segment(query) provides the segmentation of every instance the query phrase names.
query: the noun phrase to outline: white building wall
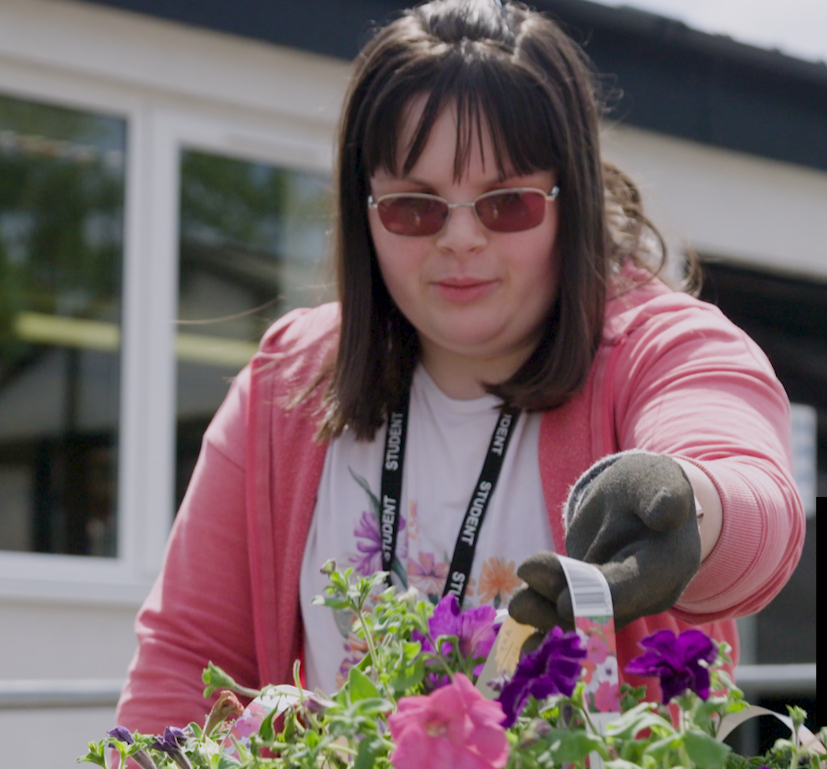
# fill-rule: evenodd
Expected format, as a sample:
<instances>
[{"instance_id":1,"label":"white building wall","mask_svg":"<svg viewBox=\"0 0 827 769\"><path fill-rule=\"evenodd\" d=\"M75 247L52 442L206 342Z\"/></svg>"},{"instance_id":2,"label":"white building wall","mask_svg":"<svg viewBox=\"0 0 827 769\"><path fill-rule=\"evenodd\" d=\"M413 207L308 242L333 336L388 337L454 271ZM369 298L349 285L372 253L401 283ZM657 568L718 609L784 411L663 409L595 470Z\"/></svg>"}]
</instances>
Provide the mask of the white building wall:
<instances>
[{"instance_id":1,"label":"white building wall","mask_svg":"<svg viewBox=\"0 0 827 769\"><path fill-rule=\"evenodd\" d=\"M604 133L604 155L623 169L639 184L649 216L661 229L673 252L682 253L684 243L690 243L697 252L762 269L782 272L791 276L827 279L827 173L623 126L611 126Z\"/></svg>"},{"instance_id":2,"label":"white building wall","mask_svg":"<svg viewBox=\"0 0 827 769\"><path fill-rule=\"evenodd\" d=\"M39 0L4 0L0 7L0 91L82 105L111 96L115 111L130 115L130 136L139 144L131 168L157 163L150 127L160 111L172 110L187 123L210 125L206 142L245 155L287 159L293 166L330 170L331 144L349 67L338 61L80 3ZM155 575L173 511L156 501L171 498L152 470L155 455L170 457L171 424L153 433L128 427L122 462L128 497L122 500L122 556L112 570L89 568L71 558L0 553L0 680L35 679L122 678L135 647L132 625L135 612ZM605 135L606 154L639 182L652 219L662 228L674 254L688 242L705 254L803 276L827 278L827 174L697 144L626 127L609 127ZM39 711L0 710L0 764L35 769L70 769L88 740L99 739L114 722L111 708ZM129 210L133 232L151 213L157 179L145 178ZM128 322L138 325L159 313L151 295L127 288ZM148 242L174 242L164 231L155 239L136 239L129 275L146 283L140 265ZM154 403L134 404L141 388L125 386L123 410L136 424ZM148 337L137 337L140 350L157 350ZM172 395L161 393L160 397L168 414Z\"/></svg>"}]
</instances>

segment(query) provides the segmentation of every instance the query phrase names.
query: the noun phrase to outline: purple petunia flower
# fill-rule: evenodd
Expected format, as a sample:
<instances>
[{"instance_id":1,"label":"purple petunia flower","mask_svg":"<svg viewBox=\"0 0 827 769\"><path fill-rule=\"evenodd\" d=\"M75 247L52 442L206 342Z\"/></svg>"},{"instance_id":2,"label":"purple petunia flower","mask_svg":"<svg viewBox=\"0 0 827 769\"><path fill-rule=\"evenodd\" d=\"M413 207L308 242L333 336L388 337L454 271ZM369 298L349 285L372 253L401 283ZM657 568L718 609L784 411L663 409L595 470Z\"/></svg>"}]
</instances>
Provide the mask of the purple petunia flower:
<instances>
[{"instance_id":1,"label":"purple petunia flower","mask_svg":"<svg viewBox=\"0 0 827 769\"><path fill-rule=\"evenodd\" d=\"M166 727L163 736L157 737L150 747L157 750L167 753L172 760L182 769L193 769L187 757L181 749L181 746L186 742L187 736L183 729L175 727Z\"/></svg>"},{"instance_id":2,"label":"purple petunia flower","mask_svg":"<svg viewBox=\"0 0 827 769\"><path fill-rule=\"evenodd\" d=\"M540 646L533 652L527 655L519 662L512 678L503 687L498 698L506 716L503 724L506 729L512 726L528 700L529 695L541 700L555 694L571 695L582 671L582 661L588 653L582 646L580 638L576 632L563 632L558 626L548 633Z\"/></svg>"},{"instance_id":3,"label":"purple petunia flower","mask_svg":"<svg viewBox=\"0 0 827 769\"><path fill-rule=\"evenodd\" d=\"M126 727L120 726L119 725L107 732L107 736L111 737L129 745L134 745L134 740L133 735ZM142 749L135 752L131 757L142 769L157 769L156 765L149 754ZM111 742L109 747L114 747Z\"/></svg>"},{"instance_id":4,"label":"purple petunia flower","mask_svg":"<svg viewBox=\"0 0 827 769\"><path fill-rule=\"evenodd\" d=\"M134 739L130 731L125 727L121 726L117 726L107 732L107 736L108 736L130 745L134 743Z\"/></svg>"},{"instance_id":5,"label":"purple petunia flower","mask_svg":"<svg viewBox=\"0 0 827 769\"><path fill-rule=\"evenodd\" d=\"M643 676L655 676L659 678L663 696L663 704L667 704L671 699L680 695L689 688L704 700L709 697L710 677L708 668L700 664L701 660L711 665L718 656L718 649L714 642L700 630L692 629L686 630L676 637L673 631L664 629L643 638L639 644L646 652L632 660L626 667L626 673Z\"/></svg>"},{"instance_id":6,"label":"purple petunia flower","mask_svg":"<svg viewBox=\"0 0 827 769\"><path fill-rule=\"evenodd\" d=\"M496 611L490 606L482 606L461 611L456 596L451 593L441 598L428 622L430 634L434 640L440 636L457 636L459 644L459 652L465 659L481 657L487 658L495 642L499 626L496 622ZM430 640L417 631L413 631L412 638L421 642L423 652L434 652L434 648ZM433 674L429 676L429 688L437 688L448 683L447 676ZM444 642L441 653L448 654L451 650L451 643ZM474 668L474 675L480 675L484 662Z\"/></svg>"}]
</instances>

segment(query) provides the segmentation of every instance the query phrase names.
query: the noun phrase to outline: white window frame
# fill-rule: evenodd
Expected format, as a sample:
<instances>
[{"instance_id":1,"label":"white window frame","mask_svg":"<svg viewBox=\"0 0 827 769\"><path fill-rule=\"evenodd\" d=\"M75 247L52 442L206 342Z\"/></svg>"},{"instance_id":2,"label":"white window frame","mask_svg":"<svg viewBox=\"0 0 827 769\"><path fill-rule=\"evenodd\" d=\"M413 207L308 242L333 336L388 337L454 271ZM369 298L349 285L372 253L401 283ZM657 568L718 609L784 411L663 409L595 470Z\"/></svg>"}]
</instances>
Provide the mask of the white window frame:
<instances>
[{"instance_id":1,"label":"white window frame","mask_svg":"<svg viewBox=\"0 0 827 769\"><path fill-rule=\"evenodd\" d=\"M80 110L94 111L124 120L126 124L122 308L118 441L117 558L105 558L35 553L0 552L0 597L43 597L63 599L79 596L108 600L135 599L147 591L137 574L140 549L132 545L139 534L137 503L131 492L136 486L135 446L140 440L141 423L131 413L131 379L136 367L133 353L141 347L141 330L134 320L140 301L136 276L140 269L138 255L143 251L141 202L148 179L140 161L139 149L145 142L146 122L143 118L141 98L122 90L69 75L0 59L0 90L5 95Z\"/></svg>"},{"instance_id":2,"label":"white window frame","mask_svg":"<svg viewBox=\"0 0 827 769\"><path fill-rule=\"evenodd\" d=\"M161 565L174 510L175 434L175 319L177 310L179 178L181 148L192 148L303 171L331 173L332 140L348 69L346 64L94 6L38 0L8 0L0 10L0 92L16 97L124 118L127 124L121 342L120 412L118 443L117 558L0 551L0 599L110 605L138 605L146 595ZM34 28L43 45L28 45Z\"/></svg>"},{"instance_id":3,"label":"white window frame","mask_svg":"<svg viewBox=\"0 0 827 769\"><path fill-rule=\"evenodd\" d=\"M150 541L166 540L173 513L171 502L174 496L176 395L175 343L178 293L180 166L182 150L191 149L254 162L265 162L292 170L327 173L331 171L331 142L288 127L278 120L264 121L225 116L191 109L159 108L153 114L152 127L154 195L151 203L152 241L149 245L154 273L152 302L155 310L149 320L153 367L147 385L148 407L147 416L153 450L146 455L148 475L154 479L147 503L151 509L165 510L164 515L153 517ZM146 553L144 567L148 573L156 573L162 563L160 550Z\"/></svg>"}]
</instances>

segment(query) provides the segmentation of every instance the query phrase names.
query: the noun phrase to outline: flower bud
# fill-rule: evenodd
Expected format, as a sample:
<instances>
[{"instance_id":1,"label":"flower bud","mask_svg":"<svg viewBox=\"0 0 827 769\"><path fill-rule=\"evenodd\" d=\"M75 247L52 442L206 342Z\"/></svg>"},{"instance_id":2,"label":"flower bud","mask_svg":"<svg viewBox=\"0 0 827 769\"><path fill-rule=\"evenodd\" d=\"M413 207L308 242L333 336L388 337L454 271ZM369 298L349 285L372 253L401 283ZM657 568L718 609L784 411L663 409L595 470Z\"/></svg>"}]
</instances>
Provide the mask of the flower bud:
<instances>
[{"instance_id":1,"label":"flower bud","mask_svg":"<svg viewBox=\"0 0 827 769\"><path fill-rule=\"evenodd\" d=\"M209 736L214 729L219 726L227 720L241 715L244 709L241 703L233 692L227 691L223 691L213 706L211 710L204 728L204 735Z\"/></svg>"}]
</instances>

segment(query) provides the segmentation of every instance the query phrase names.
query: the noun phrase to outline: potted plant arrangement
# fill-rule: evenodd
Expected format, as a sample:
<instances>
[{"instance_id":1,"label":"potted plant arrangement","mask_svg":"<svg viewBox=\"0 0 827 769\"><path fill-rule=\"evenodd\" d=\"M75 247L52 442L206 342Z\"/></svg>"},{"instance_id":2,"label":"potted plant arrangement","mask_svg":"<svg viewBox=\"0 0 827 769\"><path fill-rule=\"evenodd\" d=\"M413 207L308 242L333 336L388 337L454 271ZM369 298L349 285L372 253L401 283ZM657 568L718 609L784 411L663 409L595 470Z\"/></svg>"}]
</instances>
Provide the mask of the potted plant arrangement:
<instances>
[{"instance_id":1,"label":"potted plant arrangement","mask_svg":"<svg viewBox=\"0 0 827 769\"><path fill-rule=\"evenodd\" d=\"M738 757L720 738L726 720L750 707L723 668L728 650L695 629L678 635L662 630L643 640L643 653L626 667L630 673L659 677L664 702L644 702L644 690L600 679L600 635L591 635L585 645L579 633L554 629L534 652L521 658L512 674L475 686L498 633L497 613L487 606L460 611L454 596L445 596L436 607L413 592L384 587L385 573L356 579L349 568L340 573L331 562L324 567L331 583L314 602L353 613L355 629L365 641L368 652L360 664L350 668L346 684L333 695L305 691L300 686L298 662L294 669L296 686L269 686L260 691L243 688L212 663L204 672L205 696L223 690L203 724L167 728L163 735L133 734L123 727L114 728L77 761L123 769L130 759L143 769L284 769L288 767L344 769L421 769L428 766L461 769L544 769L603 765L607 769L653 769L679 766L724 769L827 767L822 728L820 741L801 728L806 715L800 708L788 708L793 728L790 739L778 740L766 756ZM593 717L619 701L620 713L603 728ZM237 695L253 699L245 709ZM117 760L107 759L107 750L114 750Z\"/></svg>"}]
</instances>

